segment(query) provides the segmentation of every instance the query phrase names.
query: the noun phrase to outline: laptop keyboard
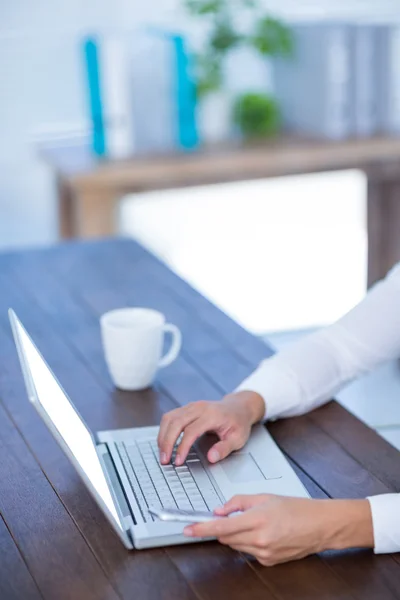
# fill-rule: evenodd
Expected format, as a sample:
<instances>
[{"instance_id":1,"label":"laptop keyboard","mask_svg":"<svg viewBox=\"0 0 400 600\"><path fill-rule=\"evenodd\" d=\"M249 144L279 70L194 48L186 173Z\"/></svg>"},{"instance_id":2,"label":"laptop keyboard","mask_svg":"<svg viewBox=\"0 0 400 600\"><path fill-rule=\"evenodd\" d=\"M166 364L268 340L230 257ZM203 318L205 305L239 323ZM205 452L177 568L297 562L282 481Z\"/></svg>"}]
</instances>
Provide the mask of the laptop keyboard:
<instances>
[{"instance_id":1,"label":"laptop keyboard","mask_svg":"<svg viewBox=\"0 0 400 600\"><path fill-rule=\"evenodd\" d=\"M173 464L176 452L176 446L173 453L171 463L167 465L161 465L159 461L159 452L156 440L140 440L127 443L116 443L117 449L142 515L145 521L155 520L147 511L147 507L166 508L176 508L188 510L212 511L222 503L195 450L192 448L183 466L177 466Z\"/></svg>"}]
</instances>

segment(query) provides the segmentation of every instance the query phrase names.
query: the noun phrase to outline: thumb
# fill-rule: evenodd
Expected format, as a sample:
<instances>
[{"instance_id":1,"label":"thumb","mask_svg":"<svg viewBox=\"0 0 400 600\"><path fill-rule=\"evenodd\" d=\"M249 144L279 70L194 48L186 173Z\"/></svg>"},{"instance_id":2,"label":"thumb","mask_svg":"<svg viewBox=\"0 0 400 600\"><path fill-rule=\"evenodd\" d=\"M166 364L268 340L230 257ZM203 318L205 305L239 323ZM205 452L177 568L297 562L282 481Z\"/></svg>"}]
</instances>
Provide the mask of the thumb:
<instances>
[{"instance_id":1,"label":"thumb","mask_svg":"<svg viewBox=\"0 0 400 600\"><path fill-rule=\"evenodd\" d=\"M207 455L209 462L215 463L227 457L230 453L236 449L236 445L233 439L231 437L230 439L222 440L214 444L209 451Z\"/></svg>"},{"instance_id":2,"label":"thumb","mask_svg":"<svg viewBox=\"0 0 400 600\"><path fill-rule=\"evenodd\" d=\"M221 516L228 515L234 512L240 511L242 512L250 509L266 501L266 494L259 494L257 495L237 495L233 497L221 507L216 508L215 511L216 514Z\"/></svg>"}]
</instances>

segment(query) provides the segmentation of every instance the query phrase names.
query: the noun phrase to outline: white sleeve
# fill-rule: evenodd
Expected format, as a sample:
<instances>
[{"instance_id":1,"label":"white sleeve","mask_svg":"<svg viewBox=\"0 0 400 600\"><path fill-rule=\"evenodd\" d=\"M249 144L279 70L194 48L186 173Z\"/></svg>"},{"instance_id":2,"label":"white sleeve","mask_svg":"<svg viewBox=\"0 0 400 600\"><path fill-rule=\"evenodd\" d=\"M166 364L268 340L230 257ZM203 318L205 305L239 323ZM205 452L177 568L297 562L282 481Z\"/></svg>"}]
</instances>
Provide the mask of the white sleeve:
<instances>
[{"instance_id":1,"label":"white sleeve","mask_svg":"<svg viewBox=\"0 0 400 600\"><path fill-rule=\"evenodd\" d=\"M388 494L373 496L368 498L371 508L374 536L374 549L375 553L387 553L400 552L400 494Z\"/></svg>"},{"instance_id":2,"label":"white sleeve","mask_svg":"<svg viewBox=\"0 0 400 600\"><path fill-rule=\"evenodd\" d=\"M329 400L344 384L384 362L400 356L400 262L386 278L374 286L364 300L336 323L289 346L271 358L264 361L236 390L257 391L263 398L266 405L266 418L271 419L293 416L305 413Z\"/></svg>"}]
</instances>

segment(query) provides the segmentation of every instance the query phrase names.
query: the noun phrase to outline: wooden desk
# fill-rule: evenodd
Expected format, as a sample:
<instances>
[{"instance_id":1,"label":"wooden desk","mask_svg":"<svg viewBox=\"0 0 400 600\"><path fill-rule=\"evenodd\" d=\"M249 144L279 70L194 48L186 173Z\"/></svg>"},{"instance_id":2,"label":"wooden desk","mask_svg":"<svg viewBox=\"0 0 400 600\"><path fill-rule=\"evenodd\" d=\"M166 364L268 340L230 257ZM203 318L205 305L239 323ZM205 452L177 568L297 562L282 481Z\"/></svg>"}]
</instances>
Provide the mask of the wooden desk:
<instances>
[{"instance_id":1,"label":"wooden desk","mask_svg":"<svg viewBox=\"0 0 400 600\"><path fill-rule=\"evenodd\" d=\"M357 168L366 173L368 182L368 227L369 247L368 284L384 276L392 265L400 259L400 138L373 138L365 140L349 140L342 142L319 141L285 137L262 145L234 146L216 148L193 153L134 159L120 162L99 161L83 148L64 148L56 147L43 149L42 154L55 173L58 187L59 218L60 234L62 238L78 237L85 238L113 235L116 231L116 208L122 196L134 192L246 180L297 174Z\"/></svg>"},{"instance_id":2,"label":"wooden desk","mask_svg":"<svg viewBox=\"0 0 400 600\"><path fill-rule=\"evenodd\" d=\"M131 552L125 550L27 399L5 309L13 306L88 424L95 430L156 424L163 413L181 404L201 398L217 399L232 388L271 352L263 343L246 332L135 243L123 240L63 245L49 250L0 255L0 482L0 599L5 600L112 600L121 599L200 600L322 600L339 599L382 600L399 598L400 555L376 556L370 551L329 553L271 568L261 567L258 563L216 543ZM400 453L334 402L306 416L272 424L269 428L314 497L355 497L400 490ZM182 355L171 367L161 371L155 388L141 393L118 392L111 384L102 356L98 320L101 313L114 307L134 304L157 307L182 329L184 341Z\"/></svg>"}]
</instances>

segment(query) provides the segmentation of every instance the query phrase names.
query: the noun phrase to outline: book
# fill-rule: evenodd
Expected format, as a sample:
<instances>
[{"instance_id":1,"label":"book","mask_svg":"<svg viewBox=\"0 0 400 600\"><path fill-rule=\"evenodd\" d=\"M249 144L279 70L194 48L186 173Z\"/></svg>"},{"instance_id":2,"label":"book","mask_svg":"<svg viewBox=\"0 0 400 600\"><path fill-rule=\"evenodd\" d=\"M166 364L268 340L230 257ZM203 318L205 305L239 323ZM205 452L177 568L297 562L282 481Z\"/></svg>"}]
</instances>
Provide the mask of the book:
<instances>
[{"instance_id":1,"label":"book","mask_svg":"<svg viewBox=\"0 0 400 600\"><path fill-rule=\"evenodd\" d=\"M133 87L131 79L129 59L126 42L123 36L115 36L107 35L100 39L98 53L101 76L101 90L105 142L107 157L115 159L121 159L126 158L133 154L135 149L134 119L133 108Z\"/></svg>"},{"instance_id":2,"label":"book","mask_svg":"<svg viewBox=\"0 0 400 600\"><path fill-rule=\"evenodd\" d=\"M376 87L379 92L378 99L378 116L379 128L382 133L393 134L400 134L400 64L399 60L400 52L400 24L393 24L383 24L378 26L376 51L377 57L376 82Z\"/></svg>"},{"instance_id":3,"label":"book","mask_svg":"<svg viewBox=\"0 0 400 600\"><path fill-rule=\"evenodd\" d=\"M140 37L135 39L135 55L133 63L135 92L135 118L140 129L141 148L145 145L147 149L165 150L176 149L190 150L198 146L199 141L196 104L197 106L195 79L192 70L192 61L184 37L179 34L160 29L148 28ZM155 108L151 114L151 124L147 123L151 106ZM137 116L142 113L143 119ZM147 119L143 114L147 111Z\"/></svg>"},{"instance_id":4,"label":"book","mask_svg":"<svg viewBox=\"0 0 400 600\"><path fill-rule=\"evenodd\" d=\"M138 151L142 153L163 153L176 148L177 143L175 105L173 73L173 47L169 38L157 31L149 30L144 30L132 33L129 44L130 54L130 66L133 104L134 126L134 133Z\"/></svg>"},{"instance_id":5,"label":"book","mask_svg":"<svg viewBox=\"0 0 400 600\"><path fill-rule=\"evenodd\" d=\"M281 108L285 130L296 133L331 139L344 139L351 133L350 105L351 101L350 78L350 26L342 23L322 23L296 24L292 26L294 41L294 57L274 59L274 70L273 74L275 93Z\"/></svg>"},{"instance_id":6,"label":"book","mask_svg":"<svg viewBox=\"0 0 400 600\"><path fill-rule=\"evenodd\" d=\"M84 43L84 54L87 77L88 91L89 109L92 125L92 149L95 154L102 157L106 154L106 150L104 126L102 100L102 95L100 79L99 54L98 51L98 40L95 38L87 38Z\"/></svg>"},{"instance_id":7,"label":"book","mask_svg":"<svg viewBox=\"0 0 400 600\"><path fill-rule=\"evenodd\" d=\"M84 41L85 62L89 94L89 110L93 128L92 148L96 155L117 159L125 158L135 153L163 153L179 148L187 150L197 147L199 141L196 117L196 92L190 57L184 38L180 35L148 28L118 35L103 35L89 38Z\"/></svg>"},{"instance_id":8,"label":"book","mask_svg":"<svg viewBox=\"0 0 400 600\"><path fill-rule=\"evenodd\" d=\"M199 142L196 117L196 92L195 79L192 70L191 59L183 36L179 35L173 35L171 39L173 44L174 51L175 75L174 79L175 87L175 91L177 134L177 138L178 146L185 150L189 150L197 147Z\"/></svg>"},{"instance_id":9,"label":"book","mask_svg":"<svg viewBox=\"0 0 400 600\"><path fill-rule=\"evenodd\" d=\"M355 24L351 30L351 75L350 79L351 97L351 129L356 137L367 137L376 133L380 128L378 109L381 90L377 83L379 68L377 47L379 43L380 28L374 24Z\"/></svg>"},{"instance_id":10,"label":"book","mask_svg":"<svg viewBox=\"0 0 400 600\"><path fill-rule=\"evenodd\" d=\"M132 91L125 43L121 37L109 35L101 35L84 40L84 49L88 87L89 108L92 125L92 150L97 155L116 159L125 158L132 154L134 149L132 98Z\"/></svg>"}]
</instances>

